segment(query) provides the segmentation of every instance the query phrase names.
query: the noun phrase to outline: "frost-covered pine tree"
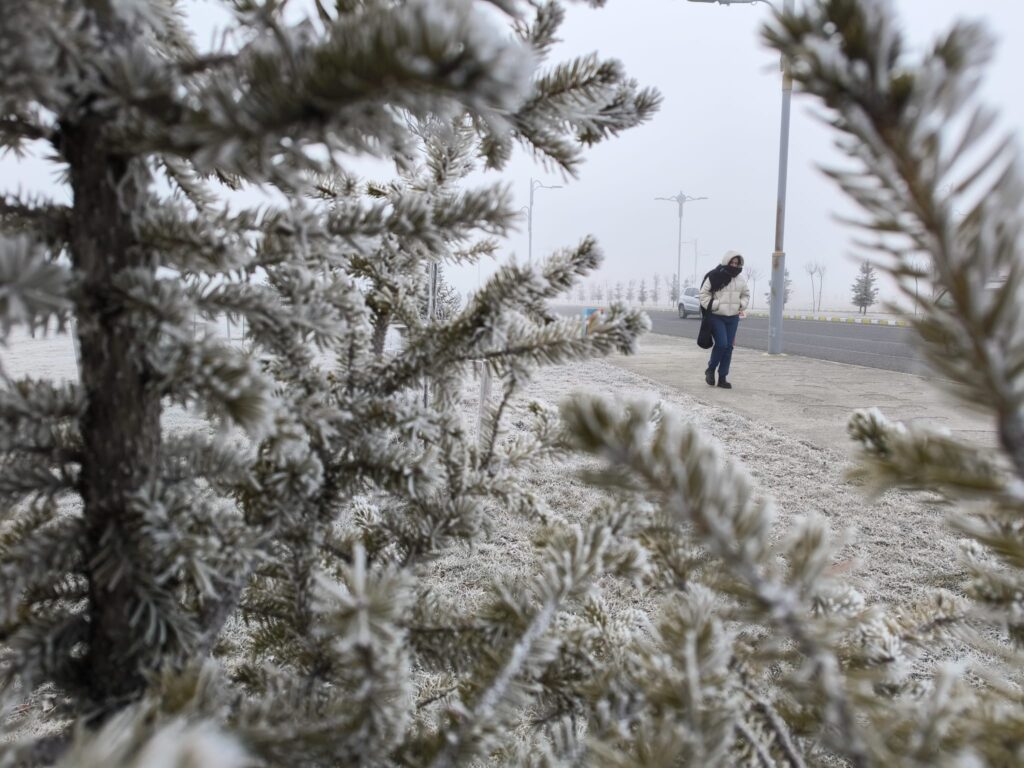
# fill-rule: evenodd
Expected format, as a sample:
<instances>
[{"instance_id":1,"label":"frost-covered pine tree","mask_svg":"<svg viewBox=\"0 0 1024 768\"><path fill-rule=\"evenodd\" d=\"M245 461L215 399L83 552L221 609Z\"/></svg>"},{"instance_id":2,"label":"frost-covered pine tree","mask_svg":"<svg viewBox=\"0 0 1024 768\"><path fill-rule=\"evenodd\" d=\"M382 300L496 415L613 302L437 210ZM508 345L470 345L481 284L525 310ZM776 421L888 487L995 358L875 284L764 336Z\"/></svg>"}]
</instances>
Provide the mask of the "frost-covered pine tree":
<instances>
[{"instance_id":1,"label":"frost-covered pine tree","mask_svg":"<svg viewBox=\"0 0 1024 768\"><path fill-rule=\"evenodd\" d=\"M512 477L555 450L550 416L538 412L535 440L509 446L498 441L501 410L535 365L630 349L643 326L639 316L614 308L582 338L577 323L553 319L544 305L598 265L599 251L589 238L535 268L505 266L454 318L425 317L419 310L428 265L485 259L518 218L506 186L462 187L473 166L500 169L518 143L566 174L576 172L582 149L645 121L659 98L626 78L619 63L591 56L555 65L546 62L564 13L560 4L439 0L314 2L309 18L274 0L225 3L236 24L223 50L199 51L174 0L43 0L0 7L0 141L5 149L41 151L62 171L70 203L8 194L0 203L0 330L6 340L13 327L74 333L79 355L78 381L5 380L0 395L0 596L3 714L45 688L60 702L51 736L3 748L5 759L76 765L144 765L153 754L176 764L237 765L244 750L269 764L451 764L495 747L509 714L527 706L515 680L539 661L562 602L584 587L603 557L599 531L552 545L547 567L515 594L495 588L493 629L486 635L462 630L463 616L419 585L423 559L454 541L477 537L491 504L530 510L535 500ZM461 381L476 360L505 381L502 397L475 435L456 404ZM447 658L452 686L443 714L422 709L432 693L418 676L431 658ZM193 332L193 317L226 315L246 322L246 346ZM352 175L345 159L361 155L395 158L395 181L364 183ZM210 429L169 434L162 420L173 403L200 410ZM272 186L280 203L255 208L226 204L223 189ZM387 328L407 328L401 352L382 354Z\"/></svg>"},{"instance_id":2,"label":"frost-covered pine tree","mask_svg":"<svg viewBox=\"0 0 1024 768\"><path fill-rule=\"evenodd\" d=\"M420 301L420 307L421 315L425 318L431 317L436 320L448 320L455 316L460 310L462 306L462 299L452 284L447 280L443 266L439 264L427 267L425 280L426 288ZM433 281L433 294L431 295L431 281Z\"/></svg>"},{"instance_id":3,"label":"frost-covered pine tree","mask_svg":"<svg viewBox=\"0 0 1024 768\"><path fill-rule=\"evenodd\" d=\"M791 297L792 285L792 280L789 273L788 268L784 272L784 295L783 306L787 305ZM771 291L767 291L764 295L766 303L771 303Z\"/></svg>"},{"instance_id":4,"label":"frost-covered pine tree","mask_svg":"<svg viewBox=\"0 0 1024 768\"><path fill-rule=\"evenodd\" d=\"M976 27L962 24L914 62L887 3L876 0L818 0L766 30L802 88L823 101L856 167L833 174L860 207L901 290L912 291L906 258L927 252L951 304L926 304L916 321L924 354L964 400L989 410L1000 431L995 449L966 448L947 436L858 413L850 430L863 447L862 477L875 489L900 486L941 492L965 538L963 590L937 592L922 605L872 607L844 579L825 520L811 516L785 532L774 529L771 501L691 423L651 405L580 396L556 416L537 407L530 437L501 440L501 416L535 365L631 347L643 322L616 306L582 337L578 323L553 318L544 305L598 262L589 238L534 270L513 264L500 271L455 318L439 323L419 311L427 265L485 256L516 216L503 187L463 188L471 162L498 167L517 140L570 171L584 145L640 122L656 101L597 59L536 69L558 30L559 6L458 2L320 2L316 19L284 18L279 5L236 2L239 49L199 55L162 3L48 1L5 5L0 28L4 142L46 141L67 164L73 204L6 197L1 210L0 329L66 321L81 345L79 382L4 381L0 396L3 514L0 532L0 638L4 715L35 691L54 691L60 705L53 738L4 748L3 759L91 766L393 765L1010 766L1024 761L1021 493L1024 466L1021 229L1022 184L1012 144L990 140L991 116L973 101L990 42ZM579 528L542 527L536 569L492 586L475 612L430 588L429 561L455 542L476 542L496 507L531 515L539 503L519 476L577 447L595 456L582 466L611 496ZM479 432L464 421L458 383L475 361L487 365L503 385ZM278 208L226 212L209 184L274 184L286 202ZM191 334L192 312L246 317L247 347ZM343 157L370 152L398 157L395 179L365 183L346 173ZM177 401L201 407L212 429L183 435L159 429L168 405ZM600 586L621 578L652 610L609 610ZM383 348L389 326L406 327L401 350ZM494 8L514 19L516 36L503 35Z\"/></svg>"},{"instance_id":5,"label":"frost-covered pine tree","mask_svg":"<svg viewBox=\"0 0 1024 768\"><path fill-rule=\"evenodd\" d=\"M877 275L872 264L868 261L863 261L860 267L857 276L851 287L851 303L859 309L861 314L866 314L868 308L877 303L878 298Z\"/></svg>"}]
</instances>

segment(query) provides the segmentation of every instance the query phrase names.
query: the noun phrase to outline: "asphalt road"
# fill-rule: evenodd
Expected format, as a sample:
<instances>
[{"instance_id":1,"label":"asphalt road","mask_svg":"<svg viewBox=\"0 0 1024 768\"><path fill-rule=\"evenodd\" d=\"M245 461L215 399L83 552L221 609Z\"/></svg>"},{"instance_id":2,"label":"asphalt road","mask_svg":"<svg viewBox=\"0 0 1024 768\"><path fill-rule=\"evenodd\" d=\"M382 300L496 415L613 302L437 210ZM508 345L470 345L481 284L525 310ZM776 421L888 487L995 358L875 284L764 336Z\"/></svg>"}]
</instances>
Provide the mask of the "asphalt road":
<instances>
[{"instance_id":1,"label":"asphalt road","mask_svg":"<svg viewBox=\"0 0 1024 768\"><path fill-rule=\"evenodd\" d=\"M867 324L852 324L785 319L783 323L783 351L787 354L797 355L913 374L927 374L927 368L910 342L912 331L908 328ZM648 311L653 332L696 340L700 322L699 317L692 316L683 321L672 311ZM735 346L764 351L768 348L768 319L764 317L750 317L741 321ZM562 306L553 309L566 314L578 314L579 307Z\"/></svg>"}]
</instances>

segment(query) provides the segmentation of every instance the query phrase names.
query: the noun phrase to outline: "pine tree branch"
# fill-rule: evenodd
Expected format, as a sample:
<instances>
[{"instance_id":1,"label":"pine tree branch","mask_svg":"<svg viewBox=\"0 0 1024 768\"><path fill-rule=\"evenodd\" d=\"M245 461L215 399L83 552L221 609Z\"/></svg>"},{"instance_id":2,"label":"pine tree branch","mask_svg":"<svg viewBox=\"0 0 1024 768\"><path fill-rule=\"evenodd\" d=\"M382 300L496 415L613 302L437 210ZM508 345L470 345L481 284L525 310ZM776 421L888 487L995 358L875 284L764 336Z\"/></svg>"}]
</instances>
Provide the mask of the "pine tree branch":
<instances>
[{"instance_id":1,"label":"pine tree branch","mask_svg":"<svg viewBox=\"0 0 1024 768\"><path fill-rule=\"evenodd\" d=\"M807 628L807 612L799 591L762 569L757 555L767 553L767 520L756 523L747 516L763 515L761 502L751 497L747 478L727 463L718 478L704 478L704 473L714 471L706 459L708 450L694 429L663 413L652 436L648 406L635 402L624 415L603 399L595 397L579 398L563 406L563 417L578 447L605 458L621 484L627 482L623 470L645 487L658 491L676 520L692 522L701 541L740 582L762 610L764 618L791 638L810 666L810 677L823 697L825 722L837 732L836 745L856 767L870 765L866 744L860 731L836 655ZM760 530L762 535L750 539L749 530Z\"/></svg>"},{"instance_id":2,"label":"pine tree branch","mask_svg":"<svg viewBox=\"0 0 1024 768\"><path fill-rule=\"evenodd\" d=\"M763 768L775 768L775 763L770 754L757 738L746 723L742 719L738 719L734 726L736 730L752 748L760 766Z\"/></svg>"},{"instance_id":3,"label":"pine tree branch","mask_svg":"<svg viewBox=\"0 0 1024 768\"><path fill-rule=\"evenodd\" d=\"M513 118L517 133L536 153L559 166L564 172L574 175L580 160L580 147L592 145L649 120L660 107L661 95L653 89L637 89L636 84L624 77L621 64L615 60L600 61L595 54L557 66L552 72L539 76L534 83L534 93Z\"/></svg>"},{"instance_id":4,"label":"pine tree branch","mask_svg":"<svg viewBox=\"0 0 1024 768\"><path fill-rule=\"evenodd\" d=\"M518 380L514 376L509 378L504 389L501 401L489 416L488 423L488 434L479 467L493 477L494 470L490 465L499 434L502 417L518 386Z\"/></svg>"},{"instance_id":5,"label":"pine tree branch","mask_svg":"<svg viewBox=\"0 0 1024 768\"><path fill-rule=\"evenodd\" d=\"M416 705L418 710L422 710L436 702L446 698L460 689L458 684L442 689L433 695L420 700Z\"/></svg>"},{"instance_id":6,"label":"pine tree branch","mask_svg":"<svg viewBox=\"0 0 1024 768\"><path fill-rule=\"evenodd\" d=\"M199 636L196 642L196 653L203 658L210 655L219 639L225 625L231 616L236 614L248 582L248 578L240 578L224 586L216 597L204 600L197 619L197 625Z\"/></svg>"},{"instance_id":7,"label":"pine tree branch","mask_svg":"<svg viewBox=\"0 0 1024 768\"><path fill-rule=\"evenodd\" d=\"M165 201L151 207L138 225L140 236L163 253L166 265L184 272L218 273L244 270L252 265L256 257L252 232L260 227L256 212L246 211L233 215L226 213L212 214L209 209L216 199L194 179L188 177L186 169L168 162L165 167L173 180L182 188L202 215L190 216L181 203L175 204Z\"/></svg>"},{"instance_id":8,"label":"pine tree branch","mask_svg":"<svg viewBox=\"0 0 1024 768\"><path fill-rule=\"evenodd\" d=\"M198 402L212 421L238 425L257 440L271 430L276 402L271 380L260 368L253 356L230 345L214 339L204 338L195 341L171 337L156 348L148 350L145 356L152 368L150 386L158 386L163 393L184 404Z\"/></svg>"},{"instance_id":9,"label":"pine tree branch","mask_svg":"<svg viewBox=\"0 0 1024 768\"><path fill-rule=\"evenodd\" d=\"M14 202L12 198L4 197L0 199L0 227L6 234L23 233L43 241L55 251L59 251L67 246L70 233L70 212L66 207L49 204L37 205Z\"/></svg>"},{"instance_id":10,"label":"pine tree branch","mask_svg":"<svg viewBox=\"0 0 1024 768\"><path fill-rule=\"evenodd\" d=\"M414 255L416 246L422 246L430 254L447 255L451 245L463 242L480 232L505 236L518 219L519 213L512 207L508 185L495 185L467 192L454 192L438 189L419 191L406 189L388 193L386 202L377 202L369 206L350 203L336 205L328 215L326 231L350 245L358 247L365 240L390 235L398 239L402 250L407 257ZM369 254L352 260L355 269L370 269L379 254ZM419 260L424 262L426 254L418 254Z\"/></svg>"},{"instance_id":11,"label":"pine tree branch","mask_svg":"<svg viewBox=\"0 0 1024 768\"><path fill-rule=\"evenodd\" d=\"M541 327L521 325L508 329L504 345L496 348L474 346L468 349L451 341L466 332L477 335L473 326L462 321L465 314L435 335L433 343L426 337L415 348L417 354L401 356L387 362L375 372L375 377L387 390L396 391L413 384L418 378L433 371L481 360L495 368L508 366L511 371L525 369L528 363L549 365L565 363L597 355L606 355L614 352L629 353L639 335L648 328L639 312L618 316L613 311L605 320L602 327L583 338L579 321L567 320Z\"/></svg>"},{"instance_id":12,"label":"pine tree branch","mask_svg":"<svg viewBox=\"0 0 1024 768\"><path fill-rule=\"evenodd\" d=\"M529 659L534 646L546 632L557 613L558 601L552 600L543 605L536 613L528 626L511 650L503 667L478 700L471 711L467 715L462 726L446 738L444 748L431 763L431 768L454 768L462 763L460 751L470 736L472 729L481 723L489 721L493 717L495 709L506 695L509 688Z\"/></svg>"},{"instance_id":13,"label":"pine tree branch","mask_svg":"<svg viewBox=\"0 0 1024 768\"><path fill-rule=\"evenodd\" d=\"M0 147L10 147L17 148L22 142L39 140L53 143L55 136L55 132L38 121L16 114L6 114L0 118Z\"/></svg>"},{"instance_id":14,"label":"pine tree branch","mask_svg":"<svg viewBox=\"0 0 1024 768\"><path fill-rule=\"evenodd\" d=\"M164 157L159 162L170 182L184 195L189 199L198 212L203 213L209 212L217 202L216 196L208 189L203 181L192 170L187 164L178 158Z\"/></svg>"},{"instance_id":15,"label":"pine tree branch","mask_svg":"<svg viewBox=\"0 0 1024 768\"><path fill-rule=\"evenodd\" d=\"M600 525L587 529L574 528L561 539L551 543L543 565L524 591L495 584L496 604L488 613L504 635L510 629L509 624L523 627L514 634L514 643L500 659L501 663L488 677L470 710L460 703L454 708L460 720L458 726L444 738L441 749L431 762L432 767L461 765L486 746L484 732L501 724L502 714L497 710L512 696L515 683L530 663L550 664L543 649L542 640L558 614L560 606L570 599L579 598L602 572L607 562L611 533L607 526ZM492 652L485 669L497 660Z\"/></svg>"},{"instance_id":16,"label":"pine tree branch","mask_svg":"<svg viewBox=\"0 0 1024 768\"><path fill-rule=\"evenodd\" d=\"M70 274L66 268L50 260L41 246L25 236L10 238L0 236L0 336L6 337L15 324L26 325L30 331L45 327L55 317L60 327L64 326L71 306L70 295Z\"/></svg>"},{"instance_id":17,"label":"pine tree branch","mask_svg":"<svg viewBox=\"0 0 1024 768\"><path fill-rule=\"evenodd\" d=\"M532 24L521 21L516 24L516 31L520 38L530 45L540 58L546 58L555 44L559 41L557 35L559 29L564 22L565 10L561 5L553 2L538 3L534 10L535 14Z\"/></svg>"},{"instance_id":18,"label":"pine tree branch","mask_svg":"<svg viewBox=\"0 0 1024 768\"><path fill-rule=\"evenodd\" d=\"M45 202L37 203L23 202L12 196L4 195L0 200L0 229L9 235L19 233L29 234L44 241L56 250L65 247L69 236L69 219L70 211L67 207Z\"/></svg>"},{"instance_id":19,"label":"pine tree branch","mask_svg":"<svg viewBox=\"0 0 1024 768\"><path fill-rule=\"evenodd\" d=\"M560 252L546 262L539 276L531 269L513 265L501 269L474 298L470 306L450 323L432 326L421 334L411 334L404 352L372 372L372 379L392 391L408 386L425 374L476 359L484 359L513 366L516 361L552 364L615 351L631 352L636 340L649 326L643 315L616 307L584 337L578 323L567 320L555 321L549 317L546 302L562 293L580 276L587 274L599 264L601 255L593 238L587 238L577 248ZM523 315L538 318L544 325L534 325L524 319Z\"/></svg>"},{"instance_id":20,"label":"pine tree branch","mask_svg":"<svg viewBox=\"0 0 1024 768\"><path fill-rule=\"evenodd\" d=\"M188 76L202 74L209 74L210 70L217 70L228 69L237 64L238 54L215 53L190 57L176 65L178 70L182 75Z\"/></svg>"},{"instance_id":21,"label":"pine tree branch","mask_svg":"<svg viewBox=\"0 0 1024 768\"><path fill-rule=\"evenodd\" d=\"M773 736L777 745L782 752L790 768L806 768L806 765L798 749L792 740L791 732L772 704L754 689L745 670L734 660L732 664L739 676L744 694L751 702L755 710L763 717Z\"/></svg>"},{"instance_id":22,"label":"pine tree branch","mask_svg":"<svg viewBox=\"0 0 1024 768\"><path fill-rule=\"evenodd\" d=\"M52 505L43 512L18 520L0 535L0 583L3 587L0 602L0 627L6 628L20 621L19 604L24 591L35 585L48 582L51 569L77 572L81 565L80 541L83 530L80 519L54 520L55 512Z\"/></svg>"},{"instance_id":23,"label":"pine tree branch","mask_svg":"<svg viewBox=\"0 0 1024 768\"><path fill-rule=\"evenodd\" d=\"M173 105L180 117L175 130L151 136L146 140L166 150L193 157L203 168L216 161L217 167L245 170L254 176L272 171L262 152L269 140L291 157L292 167L310 167L312 160L298 145L309 138L339 150L383 155L410 152L395 115L405 112L417 115L445 112L454 103L501 123L501 114L513 108L526 86L528 57L513 43L494 44L494 39L483 32L489 23L467 3L450 1L430 6L373 4L334 19L326 38L311 42L282 27L266 31L217 77L197 86L192 103ZM219 83L247 84L242 93L227 93ZM369 96L381 93L390 94L389 105ZM287 136L297 144L294 150L280 143ZM264 72L274 71L274 85L268 85ZM168 117L168 108L161 105L159 119ZM281 69L282 59L290 63Z\"/></svg>"},{"instance_id":24,"label":"pine tree branch","mask_svg":"<svg viewBox=\"0 0 1024 768\"><path fill-rule=\"evenodd\" d=\"M878 493L891 488L937 491L959 498L1001 498L1010 503L1023 500L1016 496L1005 469L989 451L961 444L947 435L914 426L891 422L875 409L856 411L849 419L848 430L850 437L861 445L861 464L850 472L851 478L868 483L871 493Z\"/></svg>"},{"instance_id":25,"label":"pine tree branch","mask_svg":"<svg viewBox=\"0 0 1024 768\"><path fill-rule=\"evenodd\" d=\"M34 766L50 766L57 765L62 759L72 744L72 734L67 731L62 733L46 735L35 740L23 751L19 750L17 754L21 757L24 762L19 764Z\"/></svg>"}]
</instances>

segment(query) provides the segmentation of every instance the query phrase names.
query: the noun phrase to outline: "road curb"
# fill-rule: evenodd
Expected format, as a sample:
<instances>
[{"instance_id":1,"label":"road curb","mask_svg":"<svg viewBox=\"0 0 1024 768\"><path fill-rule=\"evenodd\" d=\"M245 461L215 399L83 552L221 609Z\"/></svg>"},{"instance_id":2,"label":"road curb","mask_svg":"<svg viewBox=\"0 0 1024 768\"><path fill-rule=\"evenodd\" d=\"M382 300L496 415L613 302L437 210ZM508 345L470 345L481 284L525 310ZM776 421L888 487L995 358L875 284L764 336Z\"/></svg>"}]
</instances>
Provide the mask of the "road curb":
<instances>
[{"instance_id":1,"label":"road curb","mask_svg":"<svg viewBox=\"0 0 1024 768\"><path fill-rule=\"evenodd\" d=\"M894 320L882 318L859 318L805 315L801 314L784 314L782 319L840 323L843 324L860 324L890 326L901 327L909 327L909 322L902 320ZM768 318L769 314L765 312L748 312L748 316L757 317Z\"/></svg>"}]
</instances>

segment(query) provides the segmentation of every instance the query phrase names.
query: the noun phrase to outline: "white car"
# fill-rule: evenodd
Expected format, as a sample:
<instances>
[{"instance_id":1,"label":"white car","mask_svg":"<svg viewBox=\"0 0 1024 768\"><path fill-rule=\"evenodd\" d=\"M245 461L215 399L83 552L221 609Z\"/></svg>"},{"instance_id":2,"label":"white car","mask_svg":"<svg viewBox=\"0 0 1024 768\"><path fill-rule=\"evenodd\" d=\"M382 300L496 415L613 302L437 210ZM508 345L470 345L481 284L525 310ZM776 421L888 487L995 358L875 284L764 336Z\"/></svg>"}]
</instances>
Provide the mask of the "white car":
<instances>
[{"instance_id":1,"label":"white car","mask_svg":"<svg viewBox=\"0 0 1024 768\"><path fill-rule=\"evenodd\" d=\"M699 289L693 286L683 288L682 294L678 303L678 313L679 317L684 319L691 315L700 315L699 293Z\"/></svg>"}]
</instances>

